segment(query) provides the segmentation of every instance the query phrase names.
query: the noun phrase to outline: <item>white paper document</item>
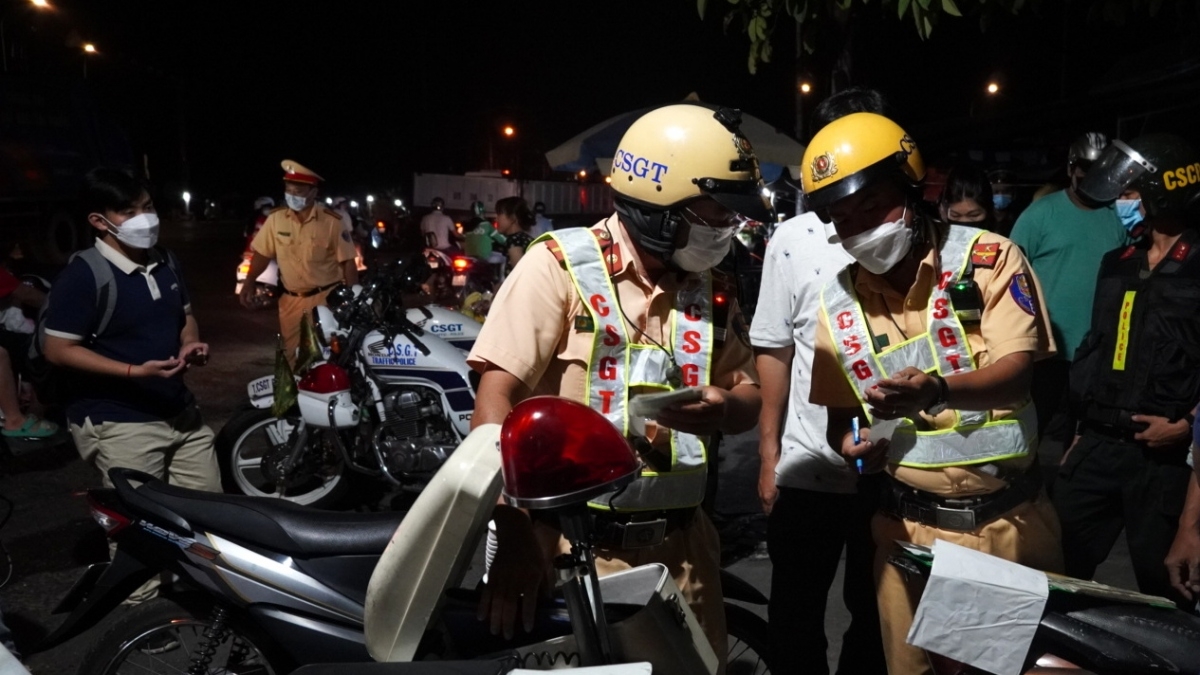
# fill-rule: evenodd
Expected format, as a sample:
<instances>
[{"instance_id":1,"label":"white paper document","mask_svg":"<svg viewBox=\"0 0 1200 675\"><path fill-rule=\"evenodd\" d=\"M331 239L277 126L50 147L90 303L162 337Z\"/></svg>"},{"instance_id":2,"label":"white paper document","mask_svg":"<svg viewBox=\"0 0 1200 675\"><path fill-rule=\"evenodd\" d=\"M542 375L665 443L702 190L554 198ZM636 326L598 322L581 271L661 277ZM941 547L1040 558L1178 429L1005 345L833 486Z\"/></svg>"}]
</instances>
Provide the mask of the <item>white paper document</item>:
<instances>
[{"instance_id":1,"label":"white paper document","mask_svg":"<svg viewBox=\"0 0 1200 675\"><path fill-rule=\"evenodd\" d=\"M971 665L997 675L1019 675L1046 605L1049 589L1047 576L1042 572L939 539L933 546L934 557L931 572L907 639L910 644Z\"/></svg>"}]
</instances>

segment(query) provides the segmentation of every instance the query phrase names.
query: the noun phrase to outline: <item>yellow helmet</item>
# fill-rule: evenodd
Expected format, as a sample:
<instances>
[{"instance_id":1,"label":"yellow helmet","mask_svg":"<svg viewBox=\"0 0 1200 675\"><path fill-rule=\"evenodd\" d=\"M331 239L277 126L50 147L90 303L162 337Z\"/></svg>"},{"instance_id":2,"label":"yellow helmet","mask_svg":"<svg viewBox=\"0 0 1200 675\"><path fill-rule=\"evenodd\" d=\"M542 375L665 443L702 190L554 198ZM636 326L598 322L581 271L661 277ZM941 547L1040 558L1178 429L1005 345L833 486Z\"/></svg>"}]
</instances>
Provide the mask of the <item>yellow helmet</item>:
<instances>
[{"instance_id":1,"label":"yellow helmet","mask_svg":"<svg viewBox=\"0 0 1200 675\"><path fill-rule=\"evenodd\" d=\"M814 210L825 209L835 202L857 192L866 186L887 178L902 178L915 187L925 177L925 167L915 141L896 123L881 115L870 113L854 113L833 121L818 132L807 147L801 164L803 189L807 206Z\"/></svg>"},{"instance_id":2,"label":"yellow helmet","mask_svg":"<svg viewBox=\"0 0 1200 675\"><path fill-rule=\"evenodd\" d=\"M666 210L706 194L733 211L756 220L769 218L769 206L762 194L763 183L750 142L739 131L741 111L725 109L716 110L693 104L677 104L654 109L636 120L625 133L614 156L611 175L613 189L624 199L654 210Z\"/></svg>"}]
</instances>

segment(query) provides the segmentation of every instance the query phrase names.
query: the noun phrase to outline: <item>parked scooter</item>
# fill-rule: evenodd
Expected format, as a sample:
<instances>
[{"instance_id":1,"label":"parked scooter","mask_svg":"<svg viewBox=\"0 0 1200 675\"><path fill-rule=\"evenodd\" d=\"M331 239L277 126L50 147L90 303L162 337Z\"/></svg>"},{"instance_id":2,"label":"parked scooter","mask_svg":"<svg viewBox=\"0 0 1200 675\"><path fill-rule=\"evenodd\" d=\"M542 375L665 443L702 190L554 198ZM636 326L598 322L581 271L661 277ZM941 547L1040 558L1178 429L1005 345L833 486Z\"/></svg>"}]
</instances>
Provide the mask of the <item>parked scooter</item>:
<instances>
[{"instance_id":1,"label":"parked scooter","mask_svg":"<svg viewBox=\"0 0 1200 675\"><path fill-rule=\"evenodd\" d=\"M1152 673L1200 673L1200 617L1172 608L1127 602L1108 594L1098 595L1052 591L1025 661L1023 672L1027 675L1045 675L1073 673L1092 673L1096 675L1144 675ZM910 555L898 551L888 561L902 570L916 593L932 569ZM985 671L928 651L930 664L935 675L986 675ZM957 625L946 630L963 629Z\"/></svg>"},{"instance_id":2,"label":"parked scooter","mask_svg":"<svg viewBox=\"0 0 1200 675\"><path fill-rule=\"evenodd\" d=\"M489 659L501 673L514 666L536 668L604 662L647 661L660 673L710 673L716 658L663 565L648 565L597 580L591 570L588 525L578 510L587 499L628 482L639 468L631 449L604 418L582 405L548 396L526 401L506 425L483 425L468 437L407 513L329 513L278 500L213 494L171 486L131 469L111 469L112 489L93 489L87 496L94 516L117 546L113 561L89 567L55 612L72 612L40 647L51 648L103 621L106 628L81 663L80 675L132 673L289 673L297 664L343 662ZM561 521L580 543L572 557L559 561L566 594L540 607L533 632L505 642L474 617L480 593L461 587L500 491L502 456L507 496ZM731 672L768 672L765 621L728 605ZM113 610L135 587L164 570L176 573L180 581L164 587L160 597L114 615ZM740 587L733 577L723 578L726 590Z\"/></svg>"},{"instance_id":3,"label":"parked scooter","mask_svg":"<svg viewBox=\"0 0 1200 675\"><path fill-rule=\"evenodd\" d=\"M437 336L458 339L459 344L470 344L476 334L464 320L404 308L403 300L426 275L421 265L399 264L377 269L361 292L344 286L330 292L326 305L313 309L315 329L328 358L300 375L297 402L283 418L274 415L275 375L259 377L249 383L250 406L233 417L222 429L215 443L226 490L252 496L270 496L316 506L333 506L347 493L352 473L371 477L393 486L425 483L442 464L468 431L474 404L472 376L461 347Z\"/></svg>"}]
</instances>

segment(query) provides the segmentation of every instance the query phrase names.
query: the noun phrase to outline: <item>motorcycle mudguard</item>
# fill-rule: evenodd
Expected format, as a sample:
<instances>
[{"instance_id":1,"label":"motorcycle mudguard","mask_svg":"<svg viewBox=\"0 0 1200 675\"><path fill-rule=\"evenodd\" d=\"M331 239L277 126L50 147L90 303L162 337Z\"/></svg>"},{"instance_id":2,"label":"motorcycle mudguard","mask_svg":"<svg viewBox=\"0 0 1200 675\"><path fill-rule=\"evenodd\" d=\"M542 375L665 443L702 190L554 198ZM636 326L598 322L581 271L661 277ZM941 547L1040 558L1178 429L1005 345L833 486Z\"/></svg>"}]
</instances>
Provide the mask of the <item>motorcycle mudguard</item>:
<instances>
[{"instance_id":1,"label":"motorcycle mudguard","mask_svg":"<svg viewBox=\"0 0 1200 675\"><path fill-rule=\"evenodd\" d=\"M64 642L91 628L114 609L135 590L155 575L159 570L150 568L119 547L110 563L104 563L91 566L64 598L55 612L72 610L71 614L59 626L31 651L36 653L47 650ZM99 573L92 571L98 569Z\"/></svg>"},{"instance_id":2,"label":"motorcycle mudguard","mask_svg":"<svg viewBox=\"0 0 1200 675\"><path fill-rule=\"evenodd\" d=\"M467 436L421 493L400 525L376 567L368 586L364 617L367 649L376 662L411 661L446 588L460 583L499 496L502 487L499 444L500 424L487 424L477 428Z\"/></svg>"}]
</instances>

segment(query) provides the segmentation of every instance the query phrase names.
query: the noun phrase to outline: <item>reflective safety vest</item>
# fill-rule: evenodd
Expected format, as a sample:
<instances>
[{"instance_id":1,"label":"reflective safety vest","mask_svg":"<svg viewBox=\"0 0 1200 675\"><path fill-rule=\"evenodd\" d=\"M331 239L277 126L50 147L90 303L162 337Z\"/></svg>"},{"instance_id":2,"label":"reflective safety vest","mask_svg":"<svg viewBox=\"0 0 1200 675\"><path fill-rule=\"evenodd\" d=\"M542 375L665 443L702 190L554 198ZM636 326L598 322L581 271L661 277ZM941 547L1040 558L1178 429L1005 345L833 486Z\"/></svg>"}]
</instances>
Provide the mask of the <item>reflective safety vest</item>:
<instances>
[{"instance_id":1,"label":"reflective safety vest","mask_svg":"<svg viewBox=\"0 0 1200 675\"><path fill-rule=\"evenodd\" d=\"M865 400L865 393L890 374L911 366L926 372L936 369L942 376L974 371L974 363L966 333L952 304L948 289L964 278L973 244L984 231L974 228L953 225L939 250L940 274L930 296L928 331L887 349L877 350L869 332L865 316L856 296L849 267L842 269L835 282L827 283L822 292L822 309L845 373L861 403ZM1027 456L1036 445L1036 417L1033 405L1029 403L1005 419L993 419L990 411L955 410L956 422L952 428L920 432L911 419L902 420L890 440L889 459L903 466L927 469L978 464Z\"/></svg>"},{"instance_id":2,"label":"reflective safety vest","mask_svg":"<svg viewBox=\"0 0 1200 675\"><path fill-rule=\"evenodd\" d=\"M667 382L672 361L660 346L634 343L630 338L613 281L610 276L597 234L587 228L574 228L545 234L535 241L554 240L591 320L584 322L594 334L585 383L588 405L601 413L626 435L630 436L629 391L631 387L672 388ZM700 504L706 491L706 447L699 437L671 430L671 464L669 470L660 472L645 466L637 480L620 491L591 502L594 508L629 512L686 508ZM670 340L673 354L684 386L704 386L709 383L713 340L712 278L706 273L699 275L699 284L677 292L670 318ZM576 330L580 330L582 317L576 318Z\"/></svg>"}]
</instances>

